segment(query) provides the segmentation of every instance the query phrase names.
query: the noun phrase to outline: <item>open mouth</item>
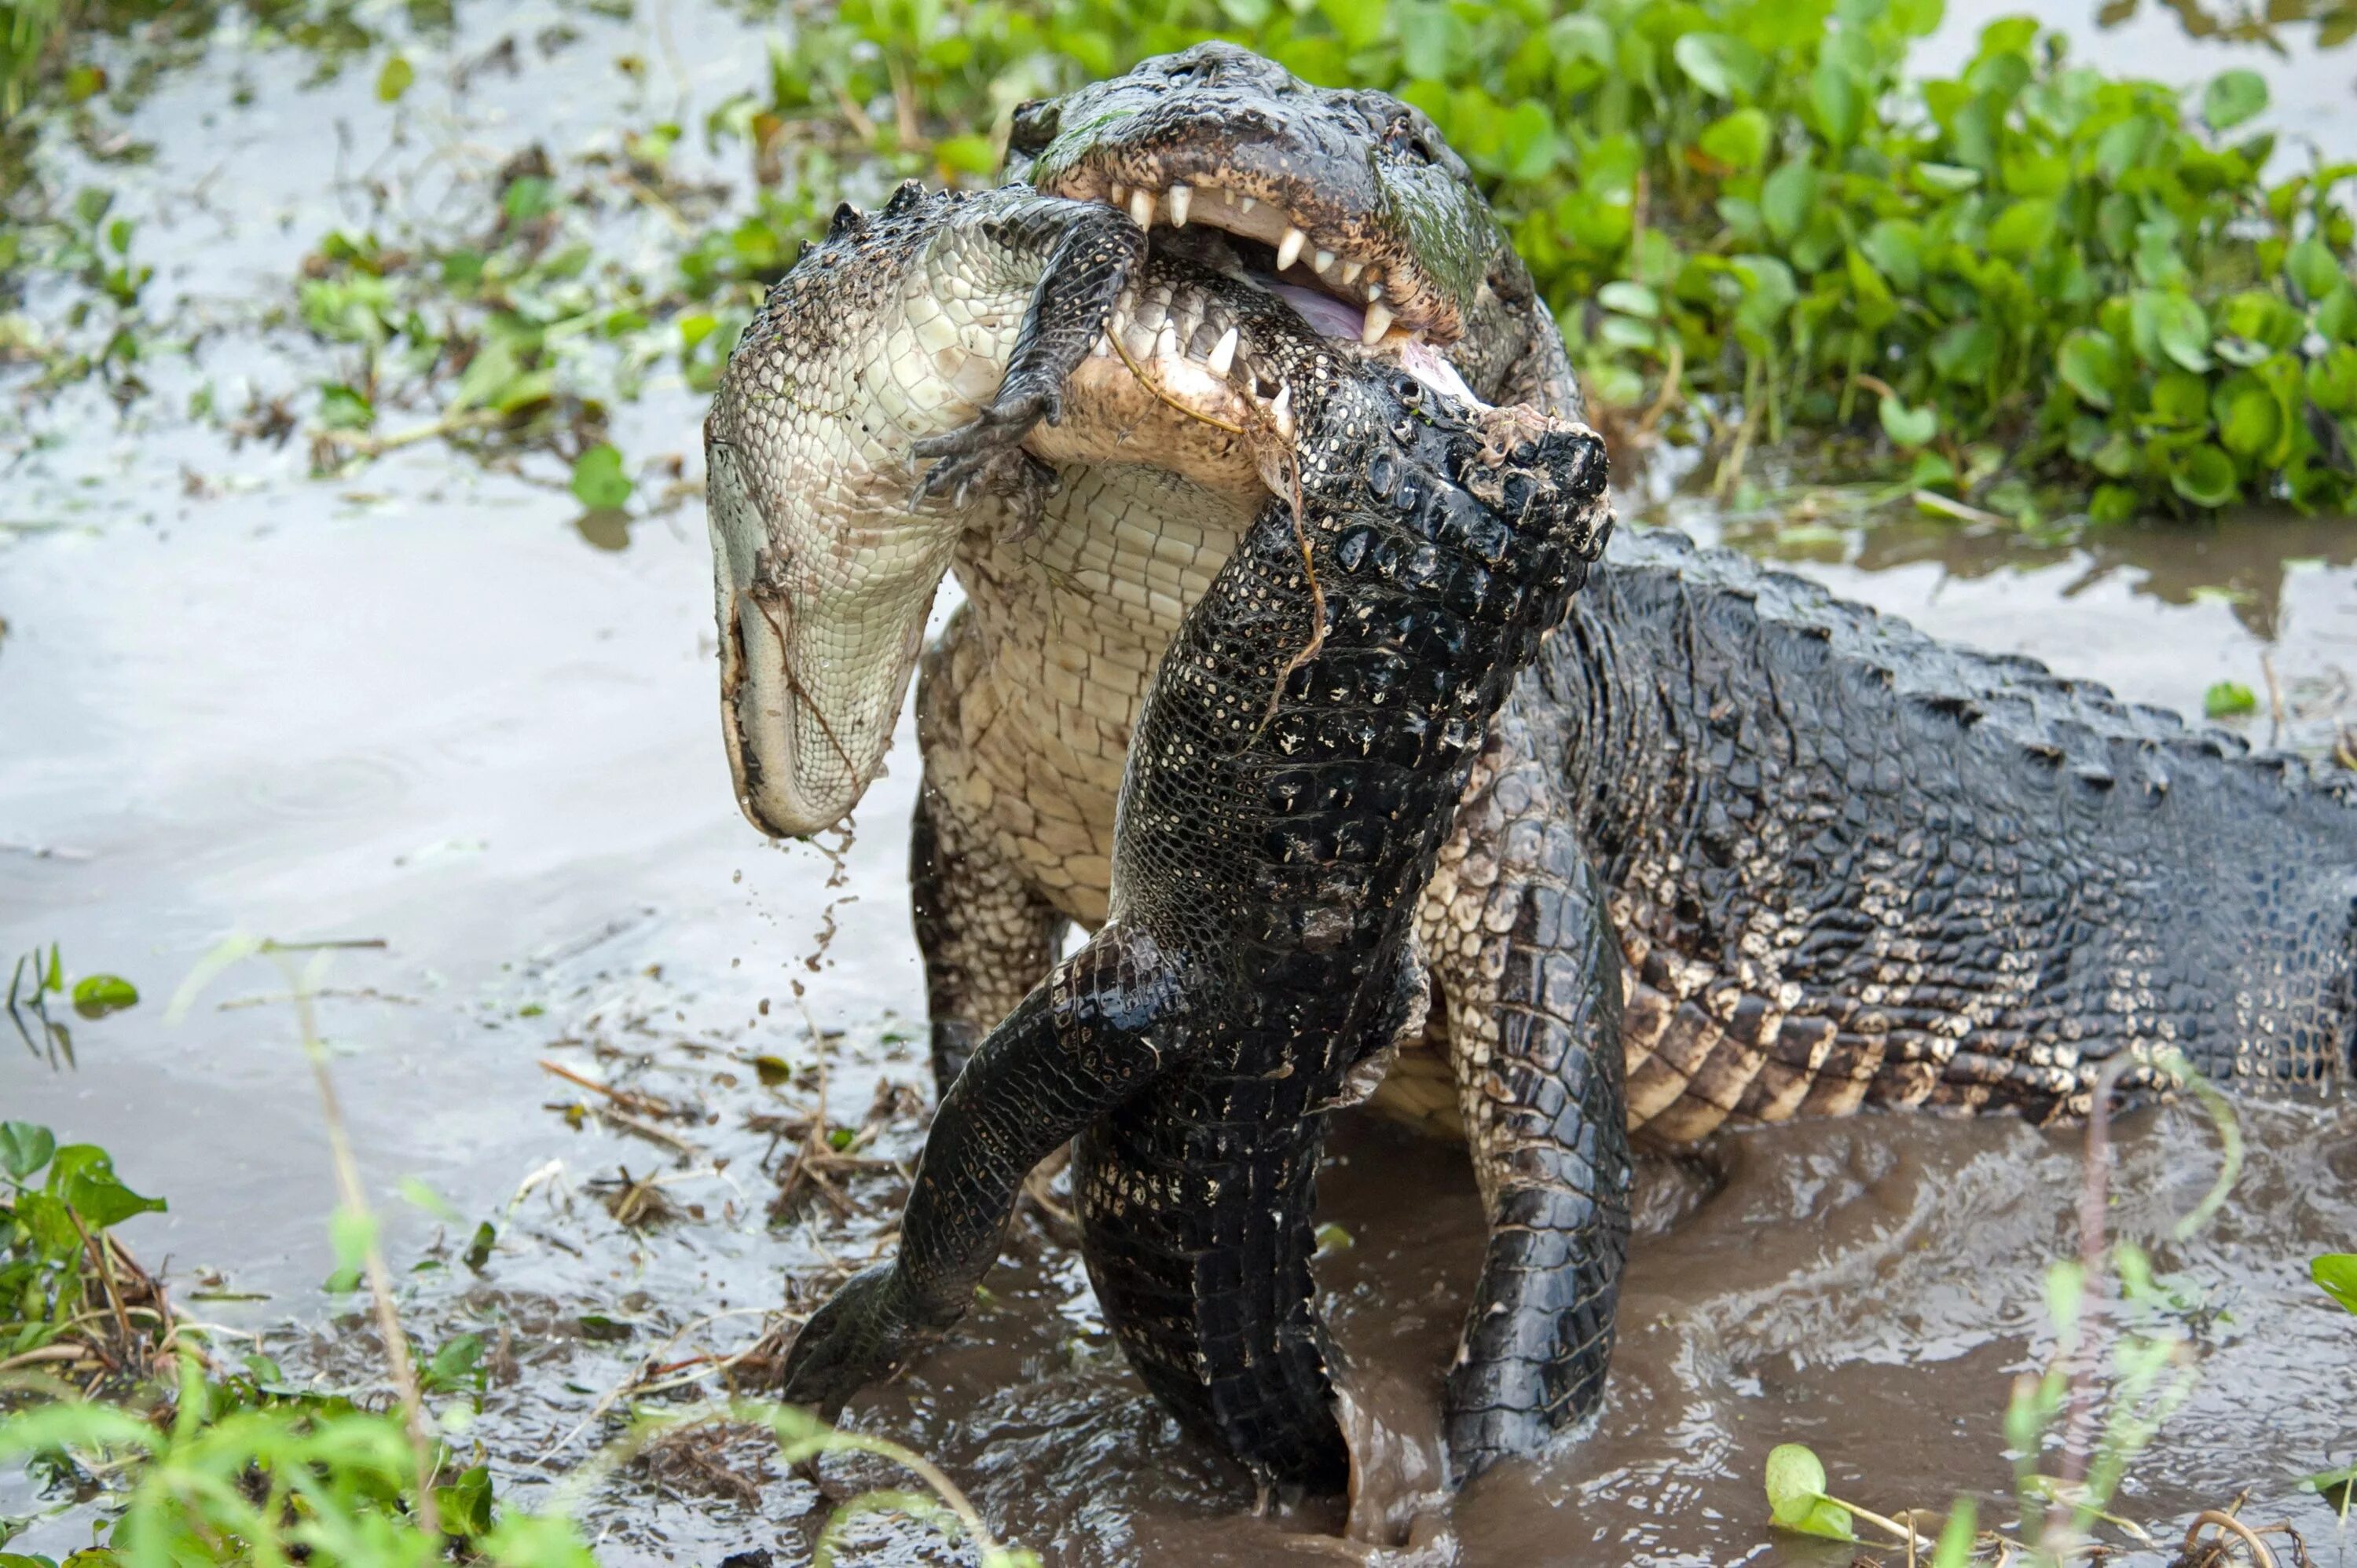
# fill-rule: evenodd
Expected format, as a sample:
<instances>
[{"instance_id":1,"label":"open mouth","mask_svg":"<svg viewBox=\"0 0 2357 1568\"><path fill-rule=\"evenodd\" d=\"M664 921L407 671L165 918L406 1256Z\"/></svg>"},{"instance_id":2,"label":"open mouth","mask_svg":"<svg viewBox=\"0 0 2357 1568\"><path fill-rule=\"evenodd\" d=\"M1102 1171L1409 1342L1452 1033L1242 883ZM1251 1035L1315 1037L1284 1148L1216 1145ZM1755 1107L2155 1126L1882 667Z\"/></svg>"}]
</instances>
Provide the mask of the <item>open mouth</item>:
<instances>
[{"instance_id":1,"label":"open mouth","mask_svg":"<svg viewBox=\"0 0 2357 1568\"><path fill-rule=\"evenodd\" d=\"M1042 188L1068 199L1102 202L1125 211L1157 242L1182 242L1178 248L1198 250L1212 231L1224 238L1236 273L1288 301L1310 326L1323 334L1396 355L1419 346L1429 353L1456 340L1462 329L1458 312L1412 262L1372 258L1329 224L1290 210L1280 200L1201 179L1166 180L1150 174L1128 184L1086 164L1071 167Z\"/></svg>"}]
</instances>

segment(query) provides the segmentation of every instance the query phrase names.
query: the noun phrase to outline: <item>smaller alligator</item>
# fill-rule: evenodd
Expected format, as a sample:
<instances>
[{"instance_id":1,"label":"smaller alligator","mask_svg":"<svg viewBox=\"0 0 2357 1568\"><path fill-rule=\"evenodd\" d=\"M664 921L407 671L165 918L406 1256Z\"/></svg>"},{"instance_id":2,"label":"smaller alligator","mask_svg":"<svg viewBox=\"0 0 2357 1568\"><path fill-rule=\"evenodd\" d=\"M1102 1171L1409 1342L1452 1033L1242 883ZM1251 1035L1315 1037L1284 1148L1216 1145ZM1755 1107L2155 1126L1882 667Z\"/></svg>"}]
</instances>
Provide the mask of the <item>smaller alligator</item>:
<instances>
[{"instance_id":1,"label":"smaller alligator","mask_svg":"<svg viewBox=\"0 0 2357 1568\"><path fill-rule=\"evenodd\" d=\"M856 1388L895 1369L960 1319L997 1250L1017 1188L1035 1163L1074 1136L1084 1253L1109 1323L1155 1393L1265 1480L1337 1489L1349 1470L1310 1278L1317 1162L1328 1112L1368 1091L1396 1039L1421 1026L1426 981L1414 940L1415 912L1497 708L1583 580L1609 528L1603 446L1590 430L1522 409L1480 409L1330 345L1274 297L1180 262L1160 260L1135 292L1207 332L1230 381L1153 389L1150 400L1222 408L1187 466L1202 479L1275 491L1181 627L1145 704L1122 793L1108 921L987 1036L943 1099L908 1203L899 1258L855 1275L802 1330L788 1359L785 1396L834 1414ZM842 470L848 488L886 482L896 437L940 461L917 488L920 509L1007 497L1018 524L1040 496L1026 446L1068 454L1132 428L1108 417L1118 386L1144 387L1124 348L1144 235L1111 209L1011 189L976 198L901 196L872 224L849 218L783 282L730 371L768 396L723 398L710 432L716 477L783 449L777 418L852 416L886 460ZM906 287L941 245L956 248L974 319L1018 322L997 394L966 424L938 429L953 398L904 400L879 412L872 378L818 397L764 373L777 335L799 331L796 365L824 371L823 340L890 341L897 314L937 303ZM784 648L797 592L772 531L769 561L744 560ZM923 377L957 376L1009 338L996 328L916 360Z\"/></svg>"}]
</instances>

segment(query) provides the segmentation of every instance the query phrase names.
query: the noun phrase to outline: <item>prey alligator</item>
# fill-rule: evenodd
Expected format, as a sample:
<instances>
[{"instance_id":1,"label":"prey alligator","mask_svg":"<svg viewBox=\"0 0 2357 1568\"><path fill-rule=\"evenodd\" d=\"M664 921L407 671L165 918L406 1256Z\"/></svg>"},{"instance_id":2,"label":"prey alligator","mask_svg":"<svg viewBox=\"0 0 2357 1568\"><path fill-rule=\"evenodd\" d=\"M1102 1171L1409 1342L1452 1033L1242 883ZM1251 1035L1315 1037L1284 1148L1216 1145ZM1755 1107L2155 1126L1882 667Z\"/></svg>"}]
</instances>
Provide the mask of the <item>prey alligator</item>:
<instances>
[{"instance_id":1,"label":"prey alligator","mask_svg":"<svg viewBox=\"0 0 2357 1568\"><path fill-rule=\"evenodd\" d=\"M1493 714L1584 578L1609 528L1602 442L1590 430L1520 409L1477 409L1383 365L1335 350L1275 297L1170 260L1132 283L1146 236L1102 206L1050 200L1013 187L985 198L903 196L874 221L847 220L785 279L727 373L750 397L716 408L711 449L726 471L760 463L849 406L885 453L897 436L940 462L922 480L911 540L995 493L1039 504L1027 438L1066 452L1135 410L1135 388L1082 372L1096 346L1143 332L1135 384L1204 407L1235 483L1269 490L1239 545L1181 623L1144 704L1122 789L1107 920L984 1039L946 1094L915 1176L896 1259L855 1275L806 1325L789 1353L784 1393L829 1412L962 1317L1031 1166L1076 1134L1075 1185L1089 1268L1108 1322L1155 1392L1267 1481L1339 1488L1349 1468L1310 1280L1316 1165L1325 1119L1423 1012L1412 917ZM931 286L944 253L965 267L952 308L1017 330L979 328L951 349L861 377L865 344L934 318ZM1154 340L1184 320L1220 351L1218 377L1156 362ZM1005 381L967 424L924 433L967 404L949 392L1004 346ZM755 542L784 573L770 600L781 623L807 607L778 552L817 542L770 529ZM803 384L771 392L790 338ZM853 461L848 480L888 482L890 469Z\"/></svg>"},{"instance_id":2,"label":"prey alligator","mask_svg":"<svg viewBox=\"0 0 2357 1568\"><path fill-rule=\"evenodd\" d=\"M1534 1445L1594 1406L1625 1221L1627 1127L1673 1144L1722 1125L1881 1105L2082 1113L2106 1066L2143 1045L2177 1045L2201 1071L2255 1081L2309 1081L2343 1075L2357 1036L2357 810L2349 784L2018 660L1966 654L1732 555L1623 531L1593 587L1494 722L1418 918L1434 983L1430 1051L1403 1049L1374 1103L1469 1140L1492 1228L1491 1246L1449 1392L1450 1446L1460 1475ZM1168 431L1142 429L1103 458L1060 467L1060 489L1020 538L971 531L944 553L969 596L926 661L918 706L925 773L911 867L942 1079L1051 962L1063 920L1103 921L1118 771L1150 671L1257 502L1157 466ZM1260 280L1320 328L1426 368L1442 351L1477 393L1573 413L1578 396L1545 306L1428 122L1384 94L1317 91L1240 50L1208 45L1016 114L1009 168L1049 189L1127 212L1151 228L1153 246ZM879 736L839 769L832 797L796 804L754 784L827 752L748 708L745 681L731 684L729 730L747 814L770 832L814 832L846 811L881 755L933 580L883 596L856 549L832 557L834 632L803 642L806 662L854 635L904 639L886 703L826 690L835 731ZM723 624L744 620L746 596L723 573ZM775 688L752 700L790 714L819 709Z\"/></svg>"}]
</instances>

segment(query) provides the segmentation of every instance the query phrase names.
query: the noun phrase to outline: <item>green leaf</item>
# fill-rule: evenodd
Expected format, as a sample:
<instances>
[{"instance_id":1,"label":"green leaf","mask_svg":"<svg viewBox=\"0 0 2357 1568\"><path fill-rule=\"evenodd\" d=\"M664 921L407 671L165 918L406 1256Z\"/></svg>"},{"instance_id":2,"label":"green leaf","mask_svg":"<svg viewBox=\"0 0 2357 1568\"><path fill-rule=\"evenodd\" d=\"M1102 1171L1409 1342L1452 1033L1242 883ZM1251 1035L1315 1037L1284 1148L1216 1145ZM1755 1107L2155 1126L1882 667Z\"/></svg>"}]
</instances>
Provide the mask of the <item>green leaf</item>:
<instances>
[{"instance_id":1,"label":"green leaf","mask_svg":"<svg viewBox=\"0 0 2357 1568\"><path fill-rule=\"evenodd\" d=\"M1339 1223L1328 1222L1318 1227L1315 1234L1316 1251L1320 1255L1327 1255L1349 1250L1356 1244L1351 1232Z\"/></svg>"},{"instance_id":2,"label":"green leaf","mask_svg":"<svg viewBox=\"0 0 2357 1568\"><path fill-rule=\"evenodd\" d=\"M2250 687L2230 681L2222 681L2212 684L2205 691L2203 704L2205 715L2213 719L2249 714L2256 711L2256 696Z\"/></svg>"},{"instance_id":3,"label":"green leaf","mask_svg":"<svg viewBox=\"0 0 2357 1568\"><path fill-rule=\"evenodd\" d=\"M2350 1506L2352 1492L2357 1492L2357 1466L2303 1477L2298 1484L2301 1489L2319 1494L2333 1509L2345 1510Z\"/></svg>"},{"instance_id":4,"label":"green leaf","mask_svg":"<svg viewBox=\"0 0 2357 1568\"><path fill-rule=\"evenodd\" d=\"M946 137L933 145L933 156L942 169L954 173L986 176L992 173L997 163L996 148L989 135L969 134Z\"/></svg>"},{"instance_id":5,"label":"green leaf","mask_svg":"<svg viewBox=\"0 0 2357 1568\"><path fill-rule=\"evenodd\" d=\"M1918 186L1928 194L1938 196L1958 194L1975 188L1983 177L1979 170L1964 166L1936 163L1922 163L1914 166L1913 175Z\"/></svg>"},{"instance_id":6,"label":"green leaf","mask_svg":"<svg viewBox=\"0 0 2357 1568\"><path fill-rule=\"evenodd\" d=\"M1826 1473L1817 1456L1804 1445L1788 1443L1772 1449L1766 1463L1765 1486L1774 1524L1784 1530L1835 1540L1855 1540L1848 1510L1825 1497Z\"/></svg>"},{"instance_id":7,"label":"green leaf","mask_svg":"<svg viewBox=\"0 0 2357 1568\"><path fill-rule=\"evenodd\" d=\"M2328 1253L2311 1259L2310 1273L2314 1282L2346 1310L2357 1315L2357 1254Z\"/></svg>"},{"instance_id":8,"label":"green leaf","mask_svg":"<svg viewBox=\"0 0 2357 1568\"><path fill-rule=\"evenodd\" d=\"M414 81L414 69L404 55L397 53L386 59L378 75L375 86L376 96L380 102L390 103L396 102L406 92Z\"/></svg>"},{"instance_id":9,"label":"green leaf","mask_svg":"<svg viewBox=\"0 0 2357 1568\"><path fill-rule=\"evenodd\" d=\"M1765 111L1749 106L1735 110L1706 128L1697 139L1697 146L1711 158L1738 171L1754 170L1765 160L1770 143L1772 124Z\"/></svg>"},{"instance_id":10,"label":"green leaf","mask_svg":"<svg viewBox=\"0 0 2357 1568\"><path fill-rule=\"evenodd\" d=\"M488 1535L493 1525L493 1491L490 1473L487 1466L477 1466L463 1471L453 1484L434 1488L438 1512L446 1530L471 1539Z\"/></svg>"},{"instance_id":11,"label":"green leaf","mask_svg":"<svg viewBox=\"0 0 2357 1568\"><path fill-rule=\"evenodd\" d=\"M2268 107L2269 91L2265 79L2253 70L2236 69L2222 72L2209 83L2202 96L2201 118L2214 131L2225 131L2250 120Z\"/></svg>"},{"instance_id":12,"label":"green leaf","mask_svg":"<svg viewBox=\"0 0 2357 1568\"><path fill-rule=\"evenodd\" d=\"M2137 515L2139 505L2138 497L2134 489L2125 485L2107 483L2097 486L2090 500L2089 514L2091 521L2098 524L2116 524L2130 521Z\"/></svg>"},{"instance_id":13,"label":"green leaf","mask_svg":"<svg viewBox=\"0 0 2357 1568\"><path fill-rule=\"evenodd\" d=\"M1811 78L1810 99L1819 131L1830 145L1839 150L1856 140L1863 124L1867 94L1856 77L1847 70L1830 59L1821 59Z\"/></svg>"},{"instance_id":14,"label":"green leaf","mask_svg":"<svg viewBox=\"0 0 2357 1568\"><path fill-rule=\"evenodd\" d=\"M1558 154L1558 141L1553 118L1544 102L1526 98L1504 117L1500 125L1498 164L1501 172L1508 178L1529 180L1540 178L1553 167Z\"/></svg>"},{"instance_id":15,"label":"green leaf","mask_svg":"<svg viewBox=\"0 0 2357 1568\"><path fill-rule=\"evenodd\" d=\"M48 1162L56 1148L55 1137L47 1126L20 1122L0 1122L0 1170L13 1180L21 1182L28 1178Z\"/></svg>"},{"instance_id":16,"label":"green leaf","mask_svg":"<svg viewBox=\"0 0 2357 1568\"><path fill-rule=\"evenodd\" d=\"M1989 229L1985 241L1992 253L2015 259L2029 258L2042 252L2050 242L2056 224L2058 207L2054 199L2041 197L2020 199L2008 206Z\"/></svg>"},{"instance_id":17,"label":"green leaf","mask_svg":"<svg viewBox=\"0 0 2357 1568\"><path fill-rule=\"evenodd\" d=\"M1673 48L1673 57L1684 74L1706 92L1721 98L1747 97L1756 91L1767 63L1757 48L1741 38L1726 34L1694 31L1678 38Z\"/></svg>"},{"instance_id":18,"label":"green leaf","mask_svg":"<svg viewBox=\"0 0 2357 1568\"><path fill-rule=\"evenodd\" d=\"M339 1266L339 1273L358 1271L365 1262L377 1235L376 1222L371 1214L340 1205L330 1217L330 1238Z\"/></svg>"},{"instance_id":19,"label":"green leaf","mask_svg":"<svg viewBox=\"0 0 2357 1568\"><path fill-rule=\"evenodd\" d=\"M2208 349L2212 335L2203 308L2188 295L2170 293L2157 295L2156 327L2159 347L2168 357L2189 371L2202 375L2212 368Z\"/></svg>"},{"instance_id":20,"label":"green leaf","mask_svg":"<svg viewBox=\"0 0 2357 1568\"><path fill-rule=\"evenodd\" d=\"M2231 454L2246 458L2255 457L2274 447L2282 431L2282 413L2275 397L2256 378L2243 372L2222 385L2212 398L2213 411L2219 426L2221 442Z\"/></svg>"},{"instance_id":21,"label":"green leaf","mask_svg":"<svg viewBox=\"0 0 2357 1568\"><path fill-rule=\"evenodd\" d=\"M1607 309L1631 316L1652 319L1660 317L1662 306L1658 293L1646 285L1624 280L1617 280L1602 285L1598 294L1598 302Z\"/></svg>"},{"instance_id":22,"label":"green leaf","mask_svg":"<svg viewBox=\"0 0 2357 1568\"><path fill-rule=\"evenodd\" d=\"M76 983L72 991L72 1003L77 1012L84 1017L95 1018L135 1005L141 998L135 985L122 977L110 974L96 974L84 977Z\"/></svg>"},{"instance_id":23,"label":"green leaf","mask_svg":"<svg viewBox=\"0 0 2357 1568\"><path fill-rule=\"evenodd\" d=\"M1966 1568L1970 1562L1976 1531L1977 1503L1970 1497L1958 1497L1944 1523L1932 1559L1931 1568Z\"/></svg>"},{"instance_id":24,"label":"green leaf","mask_svg":"<svg viewBox=\"0 0 2357 1568\"><path fill-rule=\"evenodd\" d=\"M1385 0L1318 0L1318 6L1349 49L1363 49L1374 44L1382 36L1387 10Z\"/></svg>"},{"instance_id":25,"label":"green leaf","mask_svg":"<svg viewBox=\"0 0 2357 1568\"><path fill-rule=\"evenodd\" d=\"M2348 282L2342 264L2330 248L2316 238L2310 236L2291 246L2286 255L2286 272L2301 292L2310 302L2322 301Z\"/></svg>"},{"instance_id":26,"label":"green leaf","mask_svg":"<svg viewBox=\"0 0 2357 1568\"><path fill-rule=\"evenodd\" d=\"M570 488L576 498L592 510L615 510L627 504L634 489L633 482L624 471L622 455L612 445L600 443L585 450L575 461Z\"/></svg>"},{"instance_id":27,"label":"green leaf","mask_svg":"<svg viewBox=\"0 0 2357 1568\"><path fill-rule=\"evenodd\" d=\"M1897 397L1885 396L1881 399L1878 412L1882 428L1892 442L1902 448L1921 446L1932 440L1938 429L1938 412L1932 404L1910 408Z\"/></svg>"},{"instance_id":28,"label":"green leaf","mask_svg":"<svg viewBox=\"0 0 2357 1568\"><path fill-rule=\"evenodd\" d=\"M140 1213L166 1211L167 1206L163 1199L141 1196L124 1186L115 1176L111 1155L98 1145L78 1144L58 1148L52 1161L46 1188L70 1208L92 1230L104 1229Z\"/></svg>"},{"instance_id":29,"label":"green leaf","mask_svg":"<svg viewBox=\"0 0 2357 1568\"><path fill-rule=\"evenodd\" d=\"M2232 458L2216 446L2202 444L2188 452L2170 472L2170 486L2180 497L2197 506L2212 509L2222 507L2235 499L2238 492L2237 476Z\"/></svg>"},{"instance_id":30,"label":"green leaf","mask_svg":"<svg viewBox=\"0 0 2357 1568\"><path fill-rule=\"evenodd\" d=\"M1816 172L1808 163L1796 161L1781 166L1762 184L1760 200L1762 213L1771 233L1789 242L1807 222L1816 200L1818 183Z\"/></svg>"},{"instance_id":31,"label":"green leaf","mask_svg":"<svg viewBox=\"0 0 2357 1568\"><path fill-rule=\"evenodd\" d=\"M2094 408L2108 410L2114 405L2113 388L2122 381L2123 368L2118 345L2107 333L2083 328L2071 333L2063 341L2058 354L2058 371L2066 384L2084 402Z\"/></svg>"}]
</instances>

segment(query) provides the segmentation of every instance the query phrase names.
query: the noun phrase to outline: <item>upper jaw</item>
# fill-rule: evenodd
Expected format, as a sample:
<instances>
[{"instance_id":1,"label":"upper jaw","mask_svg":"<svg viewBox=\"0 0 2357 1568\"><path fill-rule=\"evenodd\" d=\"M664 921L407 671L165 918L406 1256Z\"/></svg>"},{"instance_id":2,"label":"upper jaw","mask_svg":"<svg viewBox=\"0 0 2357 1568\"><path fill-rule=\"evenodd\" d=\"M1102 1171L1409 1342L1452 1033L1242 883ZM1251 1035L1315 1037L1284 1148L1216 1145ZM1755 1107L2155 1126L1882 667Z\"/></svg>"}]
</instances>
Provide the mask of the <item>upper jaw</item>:
<instances>
[{"instance_id":1,"label":"upper jaw","mask_svg":"<svg viewBox=\"0 0 2357 1568\"><path fill-rule=\"evenodd\" d=\"M1136 150L1082 158L1038 177L1039 188L1052 195L1114 205L1147 230L1215 229L1254 247L1246 267L1283 284L1323 295L1354 314L1351 326L1362 345L1395 349L1408 341L1451 345L1463 334L1463 311L1416 262L1391 245L1368 239L1372 198L1362 204L1312 198L1302 181L1242 167L1203 167L1204 160ZM1330 335L1336 322L1312 320Z\"/></svg>"}]
</instances>

